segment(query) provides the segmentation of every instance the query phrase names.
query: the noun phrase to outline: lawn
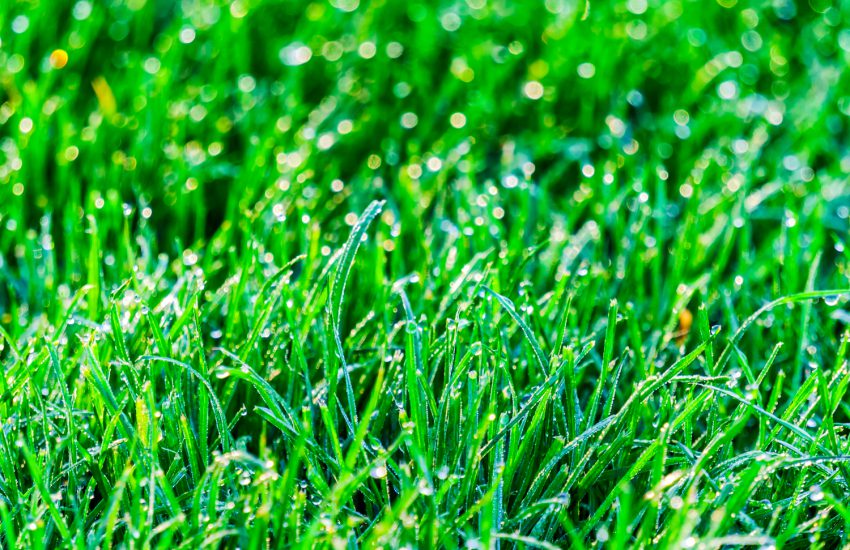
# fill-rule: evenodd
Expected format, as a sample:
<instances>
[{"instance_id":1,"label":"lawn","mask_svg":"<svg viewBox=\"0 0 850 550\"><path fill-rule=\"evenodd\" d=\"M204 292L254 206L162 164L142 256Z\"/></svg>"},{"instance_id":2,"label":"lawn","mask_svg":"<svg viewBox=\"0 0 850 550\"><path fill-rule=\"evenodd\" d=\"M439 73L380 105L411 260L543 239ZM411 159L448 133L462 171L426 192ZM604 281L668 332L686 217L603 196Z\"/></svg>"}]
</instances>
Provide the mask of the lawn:
<instances>
[{"instance_id":1,"label":"lawn","mask_svg":"<svg viewBox=\"0 0 850 550\"><path fill-rule=\"evenodd\" d=\"M6 0L0 4L0 541L4 548L480 548L832 549L850 546L850 300L850 3L821 0L440 0Z\"/></svg>"}]
</instances>

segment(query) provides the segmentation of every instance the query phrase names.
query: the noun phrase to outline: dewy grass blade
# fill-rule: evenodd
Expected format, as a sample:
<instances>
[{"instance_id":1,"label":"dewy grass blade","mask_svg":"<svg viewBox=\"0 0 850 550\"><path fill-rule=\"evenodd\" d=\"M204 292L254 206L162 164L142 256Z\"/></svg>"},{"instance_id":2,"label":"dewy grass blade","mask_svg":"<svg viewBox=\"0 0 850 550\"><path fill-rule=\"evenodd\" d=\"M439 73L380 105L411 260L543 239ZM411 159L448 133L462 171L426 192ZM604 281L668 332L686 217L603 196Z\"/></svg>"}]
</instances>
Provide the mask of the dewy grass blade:
<instances>
[{"instance_id":1,"label":"dewy grass blade","mask_svg":"<svg viewBox=\"0 0 850 550\"><path fill-rule=\"evenodd\" d=\"M778 298L766 304L759 309L745 320L733 335L721 354L717 362L716 370L721 371L730 359L733 348L741 339L746 330L763 314L779 306L804 301L826 298L831 298L837 296L850 295L850 290L843 289L839 290L828 290L804 292Z\"/></svg>"},{"instance_id":2,"label":"dewy grass blade","mask_svg":"<svg viewBox=\"0 0 850 550\"><path fill-rule=\"evenodd\" d=\"M24 444L20 448L25 459L28 469L36 488L40 495L43 503L47 508L55 526L64 540L68 540L70 536L70 532L65 520L58 508L53 500L53 496L48 489L44 479L44 471L42 466L39 461Z\"/></svg>"},{"instance_id":3,"label":"dewy grass blade","mask_svg":"<svg viewBox=\"0 0 850 550\"><path fill-rule=\"evenodd\" d=\"M613 351L618 306L616 300L612 300L609 306L608 318L601 369L583 420L582 429L586 429L590 424L594 422L602 392L607 380Z\"/></svg>"},{"instance_id":4,"label":"dewy grass blade","mask_svg":"<svg viewBox=\"0 0 850 550\"><path fill-rule=\"evenodd\" d=\"M186 363L170 358L152 355L139 357L139 361L148 361L153 362L157 361L166 363L180 367L199 380L207 392L213 411L216 425L224 452L229 452L233 444L231 436L227 426L223 411L214 390L206 376L202 374Z\"/></svg>"},{"instance_id":5,"label":"dewy grass blade","mask_svg":"<svg viewBox=\"0 0 850 550\"><path fill-rule=\"evenodd\" d=\"M353 228L343 248L343 252L337 263L332 282L330 304L337 330L339 330L339 324L342 317L342 307L345 297L345 289L357 251L369 226L381 211L384 205L384 201L373 201L362 214Z\"/></svg>"},{"instance_id":6,"label":"dewy grass blade","mask_svg":"<svg viewBox=\"0 0 850 550\"><path fill-rule=\"evenodd\" d=\"M533 353L536 364L539 369L541 374L548 372L546 356L530 327L516 311L512 302L503 296L497 293L485 285L484 290L496 299L497 301L508 314L517 324L520 328L525 339L528 343Z\"/></svg>"},{"instance_id":7,"label":"dewy grass blade","mask_svg":"<svg viewBox=\"0 0 850 550\"><path fill-rule=\"evenodd\" d=\"M333 335L345 380L349 411L349 415L353 422L358 422L354 393L342 346L341 330L342 308L345 297L345 289L356 254L370 224L383 208L384 201L373 201L367 208L358 220L345 244L335 270L330 292L330 307L333 330Z\"/></svg>"}]
</instances>

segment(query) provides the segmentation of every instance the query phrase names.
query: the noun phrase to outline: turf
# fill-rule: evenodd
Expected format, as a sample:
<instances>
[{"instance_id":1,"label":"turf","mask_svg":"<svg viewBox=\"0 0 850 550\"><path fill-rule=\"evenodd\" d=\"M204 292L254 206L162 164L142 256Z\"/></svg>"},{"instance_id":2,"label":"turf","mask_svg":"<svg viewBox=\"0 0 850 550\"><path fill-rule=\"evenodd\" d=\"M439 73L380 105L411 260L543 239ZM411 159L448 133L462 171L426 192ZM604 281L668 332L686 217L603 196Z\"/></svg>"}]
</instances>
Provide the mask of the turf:
<instances>
[{"instance_id":1,"label":"turf","mask_svg":"<svg viewBox=\"0 0 850 550\"><path fill-rule=\"evenodd\" d=\"M21 0L0 3L0 544L7 548L378 548L837 548L850 544L850 426L848 350L850 111L850 5L817 0L440 1L116 0Z\"/></svg>"}]
</instances>

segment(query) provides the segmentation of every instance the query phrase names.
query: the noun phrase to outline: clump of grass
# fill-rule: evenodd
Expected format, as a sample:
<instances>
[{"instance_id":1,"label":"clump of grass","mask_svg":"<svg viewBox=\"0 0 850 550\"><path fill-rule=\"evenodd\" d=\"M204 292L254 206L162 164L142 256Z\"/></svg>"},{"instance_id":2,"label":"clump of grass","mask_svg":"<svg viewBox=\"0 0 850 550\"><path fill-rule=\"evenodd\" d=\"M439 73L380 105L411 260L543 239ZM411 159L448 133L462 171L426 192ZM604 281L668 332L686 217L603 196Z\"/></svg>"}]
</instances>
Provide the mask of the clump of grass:
<instances>
[{"instance_id":1,"label":"clump of grass","mask_svg":"<svg viewBox=\"0 0 850 550\"><path fill-rule=\"evenodd\" d=\"M0 540L4 547L145 548L191 547L700 548L832 548L848 545L848 291L845 107L846 9L820 4L676 1L497 3L293 2L78 2L0 4Z\"/></svg>"}]
</instances>

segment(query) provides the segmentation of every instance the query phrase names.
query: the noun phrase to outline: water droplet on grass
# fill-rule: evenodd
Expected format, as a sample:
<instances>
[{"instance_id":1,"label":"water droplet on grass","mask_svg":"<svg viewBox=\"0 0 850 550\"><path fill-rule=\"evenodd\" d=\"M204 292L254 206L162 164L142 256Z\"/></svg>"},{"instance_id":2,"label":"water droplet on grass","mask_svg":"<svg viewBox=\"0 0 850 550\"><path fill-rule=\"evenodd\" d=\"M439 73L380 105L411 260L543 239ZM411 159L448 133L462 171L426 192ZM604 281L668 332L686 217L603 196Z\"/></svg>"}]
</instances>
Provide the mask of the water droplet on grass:
<instances>
[{"instance_id":1,"label":"water droplet on grass","mask_svg":"<svg viewBox=\"0 0 850 550\"><path fill-rule=\"evenodd\" d=\"M375 479L381 479L385 478L387 474L387 470L385 464L381 463L377 463L369 472L371 477Z\"/></svg>"},{"instance_id":2,"label":"water droplet on grass","mask_svg":"<svg viewBox=\"0 0 850 550\"><path fill-rule=\"evenodd\" d=\"M434 491L433 487L429 484L427 480L423 479L418 484L417 488L419 493L424 496L428 496L433 495Z\"/></svg>"}]
</instances>

